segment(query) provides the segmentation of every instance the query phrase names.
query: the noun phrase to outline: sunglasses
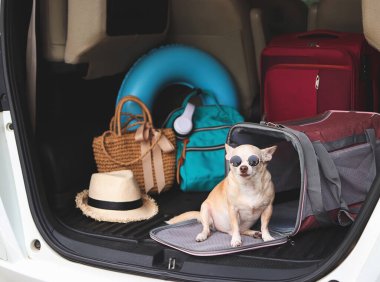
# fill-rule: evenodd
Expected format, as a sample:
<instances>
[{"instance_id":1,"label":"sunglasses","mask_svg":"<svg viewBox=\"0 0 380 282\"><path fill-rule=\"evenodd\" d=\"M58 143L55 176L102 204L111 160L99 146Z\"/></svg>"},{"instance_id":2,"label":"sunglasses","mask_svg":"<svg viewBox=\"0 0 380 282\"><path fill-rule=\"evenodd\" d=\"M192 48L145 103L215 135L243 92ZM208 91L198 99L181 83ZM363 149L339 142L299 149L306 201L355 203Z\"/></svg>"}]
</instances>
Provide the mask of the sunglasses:
<instances>
[{"instance_id":1,"label":"sunglasses","mask_svg":"<svg viewBox=\"0 0 380 282\"><path fill-rule=\"evenodd\" d=\"M260 161L259 157L255 155L251 155L248 159L248 164L253 167L258 165L260 162ZM230 159L230 163L235 167L237 167L241 165L242 161L241 157L240 157L236 155Z\"/></svg>"}]
</instances>

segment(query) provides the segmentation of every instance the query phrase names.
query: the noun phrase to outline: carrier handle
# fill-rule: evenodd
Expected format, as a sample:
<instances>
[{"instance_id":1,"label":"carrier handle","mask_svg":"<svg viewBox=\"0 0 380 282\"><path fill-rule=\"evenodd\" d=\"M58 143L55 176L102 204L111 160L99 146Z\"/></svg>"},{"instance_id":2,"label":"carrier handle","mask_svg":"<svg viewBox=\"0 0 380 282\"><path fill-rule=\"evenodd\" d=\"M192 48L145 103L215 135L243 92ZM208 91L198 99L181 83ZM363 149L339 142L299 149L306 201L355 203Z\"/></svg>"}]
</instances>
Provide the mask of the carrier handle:
<instances>
[{"instance_id":1,"label":"carrier handle","mask_svg":"<svg viewBox=\"0 0 380 282\"><path fill-rule=\"evenodd\" d=\"M320 160L319 164L324 175L332 186L333 186L330 190L334 197L336 202L340 203L340 209L338 213L338 223L342 226L348 226L355 220L351 215L352 212L345 201L342 196L342 187L338 171L335 164L325 146L319 141L313 142L313 146L317 155ZM376 134L374 128L370 128L365 130L366 139L368 144L370 145L373 158L373 167L370 168L375 171L375 178L379 167L379 159L376 154ZM367 186L367 192L371 188Z\"/></svg>"},{"instance_id":2,"label":"carrier handle","mask_svg":"<svg viewBox=\"0 0 380 282\"><path fill-rule=\"evenodd\" d=\"M307 179L307 194L309 198L313 214L318 222L322 226L331 224L331 220L326 211L324 205L322 195L321 185L318 164L315 151L312 143L305 133L286 127L286 130L296 135L303 149L304 154L305 158L304 162L305 168L305 172Z\"/></svg>"},{"instance_id":3,"label":"carrier handle","mask_svg":"<svg viewBox=\"0 0 380 282\"><path fill-rule=\"evenodd\" d=\"M329 30L317 29L319 30L315 30L302 33L298 34L297 37L299 39L311 39L316 37L323 38L327 38L336 39L342 37L342 33L334 31Z\"/></svg>"},{"instance_id":4,"label":"carrier handle","mask_svg":"<svg viewBox=\"0 0 380 282\"><path fill-rule=\"evenodd\" d=\"M380 161L376 153L376 133L374 129L372 128L368 128L370 129L366 129L365 132L367 140L371 147L373 157L373 161L375 172L375 179L376 177L380 167ZM367 193L370 188L369 186L367 189Z\"/></svg>"},{"instance_id":5,"label":"carrier handle","mask_svg":"<svg viewBox=\"0 0 380 282\"><path fill-rule=\"evenodd\" d=\"M320 141L314 141L313 145L315 152L319 159L319 165L324 176L328 180L329 186L329 190L333 196L336 202L340 204L340 209L338 213L338 223L342 226L346 226L350 225L353 221L353 219L349 213L349 209L347 204L342 196L342 187L340 177L337 168L328 152L324 146ZM342 219L343 212L346 216L346 220Z\"/></svg>"}]
</instances>

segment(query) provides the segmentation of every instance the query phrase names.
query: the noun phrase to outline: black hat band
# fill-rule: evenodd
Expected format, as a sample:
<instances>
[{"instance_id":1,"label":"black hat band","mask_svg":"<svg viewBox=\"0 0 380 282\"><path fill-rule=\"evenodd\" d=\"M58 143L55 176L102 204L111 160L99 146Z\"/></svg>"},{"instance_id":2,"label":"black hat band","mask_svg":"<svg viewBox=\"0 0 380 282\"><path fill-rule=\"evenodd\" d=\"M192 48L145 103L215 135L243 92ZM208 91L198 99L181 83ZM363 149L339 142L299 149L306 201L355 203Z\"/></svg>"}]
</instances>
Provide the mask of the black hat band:
<instances>
[{"instance_id":1,"label":"black hat band","mask_svg":"<svg viewBox=\"0 0 380 282\"><path fill-rule=\"evenodd\" d=\"M99 200L88 197L88 205L93 207L96 208L108 210L115 210L122 211L131 210L139 208L143 206L143 202L141 198L137 200L133 201L119 202L115 202Z\"/></svg>"}]
</instances>

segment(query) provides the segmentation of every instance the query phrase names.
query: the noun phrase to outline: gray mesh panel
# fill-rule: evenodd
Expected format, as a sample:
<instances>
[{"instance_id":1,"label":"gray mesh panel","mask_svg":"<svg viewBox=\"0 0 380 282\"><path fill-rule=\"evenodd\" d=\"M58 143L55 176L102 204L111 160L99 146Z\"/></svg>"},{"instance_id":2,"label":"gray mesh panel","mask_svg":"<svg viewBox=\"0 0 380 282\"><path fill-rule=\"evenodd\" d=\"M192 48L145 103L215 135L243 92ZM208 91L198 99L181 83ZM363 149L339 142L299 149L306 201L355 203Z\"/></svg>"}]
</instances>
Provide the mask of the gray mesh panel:
<instances>
[{"instance_id":1,"label":"gray mesh panel","mask_svg":"<svg viewBox=\"0 0 380 282\"><path fill-rule=\"evenodd\" d=\"M334 162L339 173L342 185L342 196L348 204L356 203L364 200L366 196L367 191L371 185L376 175L376 168L370 144L367 143L333 152L330 154Z\"/></svg>"},{"instance_id":2,"label":"gray mesh panel","mask_svg":"<svg viewBox=\"0 0 380 282\"><path fill-rule=\"evenodd\" d=\"M271 172L272 180L275 186L276 192L292 190L293 189L299 189L301 180L300 163L298 155L293 146L290 142L285 141L275 144L278 146L276 151L268 165L268 170Z\"/></svg>"},{"instance_id":3,"label":"gray mesh panel","mask_svg":"<svg viewBox=\"0 0 380 282\"><path fill-rule=\"evenodd\" d=\"M196 242L195 238L202 230L202 225L195 220L179 223L174 225L170 225L157 228L151 231L151 237L156 240L164 244L188 253L195 255L208 256L226 254L263 247L267 244L279 244L284 243L287 239L287 235L292 233L295 227L298 207L298 201L291 201L274 206L272 218L269 225L271 236L280 241L273 241L265 242L261 239L257 239L247 236L242 236L242 246L234 248L230 246L231 236L225 233L214 231L208 239L202 242ZM259 230L259 224L253 228L253 230Z\"/></svg>"},{"instance_id":4,"label":"gray mesh panel","mask_svg":"<svg viewBox=\"0 0 380 282\"><path fill-rule=\"evenodd\" d=\"M152 230L152 237L154 240L156 236L160 241L170 246L183 251L195 254L204 255L213 255L233 253L239 251L241 251L258 247L263 244L263 239L257 239L247 236L241 236L242 240L242 246L233 248L230 244L231 236L228 234L220 232L212 232L211 236L206 240L202 242L196 242L195 238L202 230L202 225L195 220L191 220L189 221L169 226L168 226L159 230ZM272 237L277 239L285 237L279 234L271 232Z\"/></svg>"},{"instance_id":5,"label":"gray mesh panel","mask_svg":"<svg viewBox=\"0 0 380 282\"><path fill-rule=\"evenodd\" d=\"M366 143L328 153L329 154L335 165L339 175L341 183L342 197L348 205L364 201L368 190L372 183L376 175L376 168L372 150L369 143ZM335 188L333 188L325 177L321 174L322 195L325 208L327 211L339 208L340 204L335 197L333 191L330 190ZM313 214L310 204L306 199L304 211L303 219ZM378 158L380 155L380 143L377 141L376 152Z\"/></svg>"}]
</instances>

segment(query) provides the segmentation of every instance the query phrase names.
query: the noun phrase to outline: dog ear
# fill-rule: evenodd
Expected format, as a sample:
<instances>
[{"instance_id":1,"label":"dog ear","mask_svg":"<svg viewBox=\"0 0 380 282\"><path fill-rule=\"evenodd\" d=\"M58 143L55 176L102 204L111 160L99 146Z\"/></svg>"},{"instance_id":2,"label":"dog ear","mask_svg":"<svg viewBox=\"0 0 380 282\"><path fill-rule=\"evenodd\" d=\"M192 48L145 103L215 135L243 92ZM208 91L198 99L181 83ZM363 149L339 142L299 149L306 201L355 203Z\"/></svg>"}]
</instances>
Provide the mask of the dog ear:
<instances>
[{"instance_id":1,"label":"dog ear","mask_svg":"<svg viewBox=\"0 0 380 282\"><path fill-rule=\"evenodd\" d=\"M273 147L269 147L261 150L262 154L262 160L263 162L267 162L271 160L272 159L272 155L273 155L277 148L277 146L271 146Z\"/></svg>"},{"instance_id":2,"label":"dog ear","mask_svg":"<svg viewBox=\"0 0 380 282\"><path fill-rule=\"evenodd\" d=\"M233 147L232 147L227 144L225 144L226 156L225 155L226 160L227 160L229 161L231 157L231 152L232 154Z\"/></svg>"}]
</instances>

